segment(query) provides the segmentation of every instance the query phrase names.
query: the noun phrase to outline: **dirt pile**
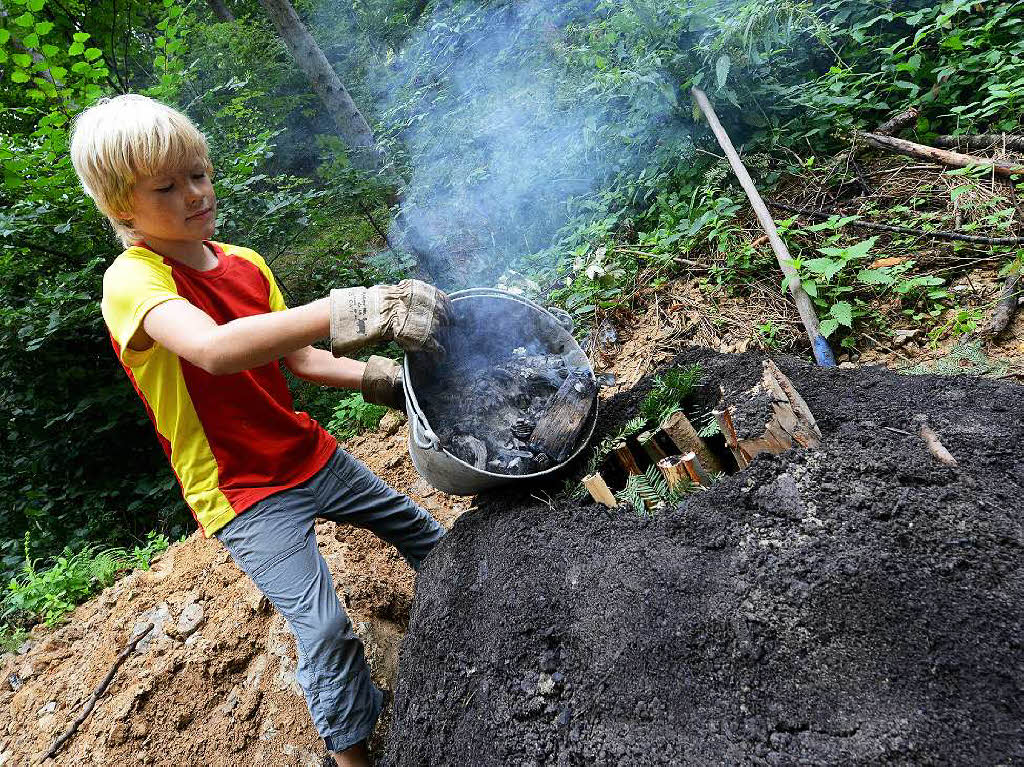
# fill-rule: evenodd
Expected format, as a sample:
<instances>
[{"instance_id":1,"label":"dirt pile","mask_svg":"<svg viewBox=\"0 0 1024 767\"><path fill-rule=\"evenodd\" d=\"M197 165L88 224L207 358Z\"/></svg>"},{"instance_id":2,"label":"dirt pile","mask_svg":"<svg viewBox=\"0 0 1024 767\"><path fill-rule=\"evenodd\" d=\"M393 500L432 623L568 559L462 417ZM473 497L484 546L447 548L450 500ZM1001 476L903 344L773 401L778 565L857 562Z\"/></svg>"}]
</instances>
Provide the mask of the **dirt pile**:
<instances>
[{"instance_id":1,"label":"dirt pile","mask_svg":"<svg viewBox=\"0 0 1024 767\"><path fill-rule=\"evenodd\" d=\"M74 612L67 624L54 632L38 631L26 653L6 657L0 670L0 766L26 765L34 762L69 725L136 629L153 620L157 628L121 667L110 688L74 738L50 764L101 765L297 765L319 767L324 752L294 677L296 662L294 638L283 621L217 542L196 536L168 550L149 571L132 573ZM397 651L413 595L413 573L395 551L364 530L320 522L317 529L320 548L331 569L336 588L366 646L377 685L391 689L396 673ZM405 428L392 436L371 433L349 443L349 450L400 491L407 493L448 526L469 502L437 493L418 478L408 459Z\"/></svg>"},{"instance_id":2,"label":"dirt pile","mask_svg":"<svg viewBox=\"0 0 1024 767\"><path fill-rule=\"evenodd\" d=\"M403 644L388 765L611 765L739 763L1024 763L1024 550L1024 455L1024 387L978 379L899 376L877 368L826 371L778 359L813 411L825 438L820 449L755 459L750 467L650 520L618 509L493 499L462 517L428 561L418 581L410 628ZM725 357L694 352L679 361L703 357L708 405L719 388L745 390L761 376L759 357ZM917 413L923 413L960 464L955 469L937 463L914 432ZM642 390L613 399L601 423L604 432L631 414Z\"/></svg>"}]
</instances>

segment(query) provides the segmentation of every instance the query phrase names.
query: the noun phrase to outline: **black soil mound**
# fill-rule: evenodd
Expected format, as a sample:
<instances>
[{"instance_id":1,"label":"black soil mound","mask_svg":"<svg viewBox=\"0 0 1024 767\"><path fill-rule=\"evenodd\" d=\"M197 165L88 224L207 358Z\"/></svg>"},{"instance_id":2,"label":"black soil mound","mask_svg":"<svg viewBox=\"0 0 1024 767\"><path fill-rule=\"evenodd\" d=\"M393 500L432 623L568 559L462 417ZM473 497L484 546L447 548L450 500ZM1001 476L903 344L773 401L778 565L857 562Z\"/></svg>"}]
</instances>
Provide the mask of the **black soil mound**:
<instances>
[{"instance_id":1,"label":"black soil mound","mask_svg":"<svg viewBox=\"0 0 1024 767\"><path fill-rule=\"evenodd\" d=\"M395 765L876 764L1024 764L1024 572L1022 566L1024 475L1024 387L968 378L904 377L879 369L825 371L790 360L776 360L807 400L825 437L822 449L757 458L749 468L653 519L589 505L520 505L493 500L461 518L420 572L409 633L403 646L388 762ZM681 364L702 357L709 392L750 387L760 376L760 358L686 354ZM960 467L940 465L913 432L915 414L924 412ZM629 416L638 394L631 392L604 410L602 428Z\"/></svg>"}]
</instances>

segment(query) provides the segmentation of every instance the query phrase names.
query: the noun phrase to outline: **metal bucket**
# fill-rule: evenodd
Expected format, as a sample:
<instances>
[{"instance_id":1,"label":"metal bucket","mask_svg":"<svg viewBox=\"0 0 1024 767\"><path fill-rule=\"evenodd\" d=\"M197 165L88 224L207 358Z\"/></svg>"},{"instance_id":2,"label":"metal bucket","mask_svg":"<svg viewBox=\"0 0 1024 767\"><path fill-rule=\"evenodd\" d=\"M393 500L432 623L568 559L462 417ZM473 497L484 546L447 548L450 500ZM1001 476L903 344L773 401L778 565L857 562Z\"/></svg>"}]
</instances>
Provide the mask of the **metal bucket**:
<instances>
[{"instance_id":1,"label":"metal bucket","mask_svg":"<svg viewBox=\"0 0 1024 767\"><path fill-rule=\"evenodd\" d=\"M598 405L595 386L595 402L590 414L581 431L582 438L577 448L566 460L543 471L525 475L504 475L477 468L463 461L442 447L416 397L416 371L407 354L404 361L404 373L406 408L409 420L409 451L416 470L430 485L446 493L457 495L471 495L485 490L516 484L525 484L553 474L577 457L590 441L596 425ZM453 302L479 301L509 301L529 308L536 315L532 318L543 328L544 340L549 343L553 353L570 353L585 365L590 375L594 375L586 356L571 334L571 321L566 314L561 321L550 311L525 298L497 289L475 288L451 293L450 297Z\"/></svg>"}]
</instances>

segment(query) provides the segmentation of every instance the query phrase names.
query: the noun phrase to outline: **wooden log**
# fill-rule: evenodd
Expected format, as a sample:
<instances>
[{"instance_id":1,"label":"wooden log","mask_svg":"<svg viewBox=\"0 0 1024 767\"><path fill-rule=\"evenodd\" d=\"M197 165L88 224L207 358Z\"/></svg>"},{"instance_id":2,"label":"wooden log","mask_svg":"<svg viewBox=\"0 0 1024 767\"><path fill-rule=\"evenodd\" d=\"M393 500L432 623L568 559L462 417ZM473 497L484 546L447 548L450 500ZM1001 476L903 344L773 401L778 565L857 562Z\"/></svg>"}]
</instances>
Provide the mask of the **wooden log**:
<instances>
[{"instance_id":1,"label":"wooden log","mask_svg":"<svg viewBox=\"0 0 1024 767\"><path fill-rule=\"evenodd\" d=\"M712 413L718 423L727 445L735 458L739 469L744 469L749 463L749 458L744 455L739 445L739 439L734 426L729 408L725 407L724 409L712 411Z\"/></svg>"},{"instance_id":2,"label":"wooden log","mask_svg":"<svg viewBox=\"0 0 1024 767\"><path fill-rule=\"evenodd\" d=\"M1024 165L1017 163L1011 163L924 145L898 138L871 133L858 133L870 146L956 168L978 167L991 168L996 175L1007 177L1015 175L1024 175Z\"/></svg>"},{"instance_id":3,"label":"wooden log","mask_svg":"<svg viewBox=\"0 0 1024 767\"><path fill-rule=\"evenodd\" d=\"M698 88L693 88L691 92L698 106L705 116L711 129L727 157L733 171L745 192L768 238L781 270L785 276L792 297L809 337L815 358L819 365L833 367L836 363L828 342L820 333L816 311L810 297L804 290L796 268L792 264L792 256L779 234L773 218L704 92Z\"/></svg>"},{"instance_id":4,"label":"wooden log","mask_svg":"<svg viewBox=\"0 0 1024 767\"><path fill-rule=\"evenodd\" d=\"M918 414L914 416L914 421L918 423L919 431L919 435L926 445L930 453L938 460L945 465L955 468L958 464L956 460L952 455L945 447L936 433L929 425L927 416L923 414Z\"/></svg>"},{"instance_id":5,"label":"wooden log","mask_svg":"<svg viewBox=\"0 0 1024 767\"><path fill-rule=\"evenodd\" d=\"M583 478L582 483L587 490L594 501L607 507L612 508L617 507L617 502L612 492L603 478L598 472Z\"/></svg>"},{"instance_id":6,"label":"wooden log","mask_svg":"<svg viewBox=\"0 0 1024 767\"><path fill-rule=\"evenodd\" d=\"M1021 281L1021 275L1020 271L1014 271L1008 276L996 305L995 310L985 331L985 335L995 339L1008 328L1017 309L1024 297L1024 285Z\"/></svg>"},{"instance_id":7,"label":"wooden log","mask_svg":"<svg viewBox=\"0 0 1024 767\"><path fill-rule=\"evenodd\" d=\"M933 143L938 147L958 149L1005 150L1017 152L1024 152L1024 136L1008 136L1004 134L981 134L977 135L960 136L942 135L936 137Z\"/></svg>"},{"instance_id":8,"label":"wooden log","mask_svg":"<svg viewBox=\"0 0 1024 767\"><path fill-rule=\"evenodd\" d=\"M650 430L639 434L637 438L638 443L650 458L652 462L656 463L661 460L667 457L667 453L663 449L658 443L656 438L658 433L654 430Z\"/></svg>"},{"instance_id":9,"label":"wooden log","mask_svg":"<svg viewBox=\"0 0 1024 767\"><path fill-rule=\"evenodd\" d=\"M707 471L713 474L723 473L723 467L718 459L699 435L684 413L678 411L665 420L661 425L660 429L675 445L681 455L690 452L696 454Z\"/></svg>"},{"instance_id":10,"label":"wooden log","mask_svg":"<svg viewBox=\"0 0 1024 767\"><path fill-rule=\"evenodd\" d=\"M639 475L643 473L640 469L632 452L627 443L622 442L613 446L613 453L622 467L628 475Z\"/></svg>"},{"instance_id":11,"label":"wooden log","mask_svg":"<svg viewBox=\"0 0 1024 767\"><path fill-rule=\"evenodd\" d=\"M529 440L531 445L549 455L557 462L564 460L576 445L577 438L594 405L596 392L596 383L590 374L582 376L570 373L551 400L546 413L538 420Z\"/></svg>"},{"instance_id":12,"label":"wooden log","mask_svg":"<svg viewBox=\"0 0 1024 767\"><path fill-rule=\"evenodd\" d=\"M763 384L775 397L773 408L779 424L785 432L802 447L811 448L818 447L823 437L807 404L791 382L772 360L764 360L763 365Z\"/></svg>"},{"instance_id":13,"label":"wooden log","mask_svg":"<svg viewBox=\"0 0 1024 767\"><path fill-rule=\"evenodd\" d=\"M918 119L920 112L918 108L910 108L896 115L889 120L883 123L876 129L875 133L886 136L891 136L895 135L912 124Z\"/></svg>"},{"instance_id":14,"label":"wooden log","mask_svg":"<svg viewBox=\"0 0 1024 767\"><path fill-rule=\"evenodd\" d=\"M701 464L699 458L692 452L682 456L682 462L689 477L692 482L703 486L711 486L712 480Z\"/></svg>"},{"instance_id":15,"label":"wooden log","mask_svg":"<svg viewBox=\"0 0 1024 767\"><path fill-rule=\"evenodd\" d=\"M671 489L677 488L680 484L685 483L690 481L682 455L676 455L667 457L658 462L657 466Z\"/></svg>"}]
</instances>

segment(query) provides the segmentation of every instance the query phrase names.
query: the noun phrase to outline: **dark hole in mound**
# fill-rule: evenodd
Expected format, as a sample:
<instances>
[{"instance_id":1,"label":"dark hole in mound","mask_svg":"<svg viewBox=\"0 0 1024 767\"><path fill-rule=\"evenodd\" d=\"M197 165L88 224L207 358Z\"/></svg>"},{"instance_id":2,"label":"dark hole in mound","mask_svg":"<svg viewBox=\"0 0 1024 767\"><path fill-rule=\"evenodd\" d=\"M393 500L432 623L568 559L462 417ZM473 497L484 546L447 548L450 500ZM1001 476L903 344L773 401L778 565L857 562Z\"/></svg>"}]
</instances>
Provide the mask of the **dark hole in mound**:
<instances>
[{"instance_id":1,"label":"dark hole in mound","mask_svg":"<svg viewBox=\"0 0 1024 767\"><path fill-rule=\"evenodd\" d=\"M578 446L589 422L596 395L596 383L586 357L573 342L570 335L547 315L519 301L478 295L453 302L454 320L443 341L448 353L443 361L426 354L410 354L411 380L419 406L444 449L474 468L507 475L528 475L549 469L565 460Z\"/></svg>"}]
</instances>

